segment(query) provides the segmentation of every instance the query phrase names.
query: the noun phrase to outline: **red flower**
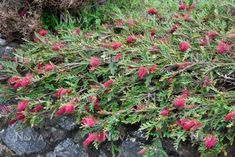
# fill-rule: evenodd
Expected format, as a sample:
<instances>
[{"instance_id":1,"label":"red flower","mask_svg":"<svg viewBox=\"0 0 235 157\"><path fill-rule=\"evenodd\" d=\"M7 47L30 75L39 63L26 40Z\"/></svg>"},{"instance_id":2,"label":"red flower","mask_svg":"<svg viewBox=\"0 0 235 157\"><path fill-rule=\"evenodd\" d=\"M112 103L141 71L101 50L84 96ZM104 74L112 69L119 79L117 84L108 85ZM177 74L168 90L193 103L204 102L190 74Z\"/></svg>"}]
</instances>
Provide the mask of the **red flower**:
<instances>
[{"instance_id":1,"label":"red flower","mask_svg":"<svg viewBox=\"0 0 235 157\"><path fill-rule=\"evenodd\" d=\"M126 41L128 44L133 43L137 40L135 36L128 36L126 40Z\"/></svg>"},{"instance_id":2,"label":"red flower","mask_svg":"<svg viewBox=\"0 0 235 157\"><path fill-rule=\"evenodd\" d=\"M180 25L181 24L177 23L176 24L175 23L169 31L170 33L174 33L178 28Z\"/></svg>"},{"instance_id":3,"label":"red flower","mask_svg":"<svg viewBox=\"0 0 235 157\"><path fill-rule=\"evenodd\" d=\"M56 43L52 45L53 52L54 51L58 51L66 46L62 43Z\"/></svg>"},{"instance_id":4,"label":"red flower","mask_svg":"<svg viewBox=\"0 0 235 157\"><path fill-rule=\"evenodd\" d=\"M50 62L50 63L45 65L45 71L52 71L54 68L54 64Z\"/></svg>"},{"instance_id":5,"label":"red flower","mask_svg":"<svg viewBox=\"0 0 235 157\"><path fill-rule=\"evenodd\" d=\"M32 112L36 112L34 113L39 112L43 109L43 106L41 105L36 105L32 110Z\"/></svg>"},{"instance_id":6,"label":"red flower","mask_svg":"<svg viewBox=\"0 0 235 157\"><path fill-rule=\"evenodd\" d=\"M207 34L207 35L209 39L213 39L214 37L219 36L219 33L211 31L210 30Z\"/></svg>"},{"instance_id":7,"label":"red flower","mask_svg":"<svg viewBox=\"0 0 235 157\"><path fill-rule=\"evenodd\" d=\"M155 72L155 71L157 67L155 64L153 65L149 68L149 72L150 74Z\"/></svg>"},{"instance_id":8,"label":"red flower","mask_svg":"<svg viewBox=\"0 0 235 157\"><path fill-rule=\"evenodd\" d=\"M169 114L169 110L168 112L167 108L164 108L159 114L162 116L168 116Z\"/></svg>"},{"instance_id":9,"label":"red flower","mask_svg":"<svg viewBox=\"0 0 235 157\"><path fill-rule=\"evenodd\" d=\"M107 81L103 84L105 88L109 87L113 82L114 81L110 79L110 80Z\"/></svg>"},{"instance_id":10,"label":"red flower","mask_svg":"<svg viewBox=\"0 0 235 157\"><path fill-rule=\"evenodd\" d=\"M190 44L188 42L184 41L180 43L179 47L182 52L183 52L187 51L190 46Z\"/></svg>"},{"instance_id":11,"label":"red flower","mask_svg":"<svg viewBox=\"0 0 235 157\"><path fill-rule=\"evenodd\" d=\"M180 126L186 131L192 130L193 131L197 129L201 126L201 123L193 119L193 120L188 119L184 118L186 119L182 119L178 121L178 125Z\"/></svg>"},{"instance_id":12,"label":"red flower","mask_svg":"<svg viewBox=\"0 0 235 157\"><path fill-rule=\"evenodd\" d=\"M141 155L145 154L148 150L147 146L146 148L145 146L144 148L138 151L137 154Z\"/></svg>"},{"instance_id":13,"label":"red flower","mask_svg":"<svg viewBox=\"0 0 235 157\"><path fill-rule=\"evenodd\" d=\"M145 67L141 66L138 71L138 76L139 80L143 79L143 78L147 73L147 69Z\"/></svg>"},{"instance_id":14,"label":"red flower","mask_svg":"<svg viewBox=\"0 0 235 157\"><path fill-rule=\"evenodd\" d=\"M187 4L185 3L183 3L179 6L179 10L185 10L187 8Z\"/></svg>"},{"instance_id":15,"label":"red flower","mask_svg":"<svg viewBox=\"0 0 235 157\"><path fill-rule=\"evenodd\" d=\"M54 92L53 96L59 98L57 97L61 97L67 94L70 94L71 92L71 90L62 88L58 88L60 89L57 89L55 93Z\"/></svg>"},{"instance_id":16,"label":"red flower","mask_svg":"<svg viewBox=\"0 0 235 157\"><path fill-rule=\"evenodd\" d=\"M185 98L183 97L179 97L175 98L173 102L174 106L174 107L179 108L184 106L185 104Z\"/></svg>"},{"instance_id":17,"label":"red flower","mask_svg":"<svg viewBox=\"0 0 235 157\"><path fill-rule=\"evenodd\" d=\"M157 46L153 46L149 48L148 51L151 52L159 52L160 50L161 49Z\"/></svg>"},{"instance_id":18,"label":"red flower","mask_svg":"<svg viewBox=\"0 0 235 157\"><path fill-rule=\"evenodd\" d=\"M9 79L8 80L8 84L12 85L19 81L20 79L20 77L18 76L13 76Z\"/></svg>"},{"instance_id":19,"label":"red flower","mask_svg":"<svg viewBox=\"0 0 235 157\"><path fill-rule=\"evenodd\" d=\"M104 142L106 138L107 135L106 132L103 131L103 132L96 133L96 141L100 142Z\"/></svg>"},{"instance_id":20,"label":"red flower","mask_svg":"<svg viewBox=\"0 0 235 157\"><path fill-rule=\"evenodd\" d=\"M15 119L11 120L8 120L8 124L11 125L17 122L17 120Z\"/></svg>"},{"instance_id":21,"label":"red flower","mask_svg":"<svg viewBox=\"0 0 235 157\"><path fill-rule=\"evenodd\" d=\"M83 121L81 121L84 126L88 127L92 127L96 125L96 124L95 120L91 117L86 117L81 120Z\"/></svg>"},{"instance_id":22,"label":"red flower","mask_svg":"<svg viewBox=\"0 0 235 157\"><path fill-rule=\"evenodd\" d=\"M48 33L48 31L44 29L42 29L37 32L40 36L46 36Z\"/></svg>"},{"instance_id":23,"label":"red flower","mask_svg":"<svg viewBox=\"0 0 235 157\"><path fill-rule=\"evenodd\" d=\"M24 87L32 83L31 80L33 76L31 75L33 74L28 74L20 80L20 86L23 87Z\"/></svg>"},{"instance_id":24,"label":"red flower","mask_svg":"<svg viewBox=\"0 0 235 157\"><path fill-rule=\"evenodd\" d=\"M25 118L25 116L23 112L17 112L15 115L16 119L19 120L24 120Z\"/></svg>"},{"instance_id":25,"label":"red flower","mask_svg":"<svg viewBox=\"0 0 235 157\"><path fill-rule=\"evenodd\" d=\"M127 23L128 25L128 27L133 27L137 24L136 23L133 19L128 19Z\"/></svg>"},{"instance_id":26,"label":"red flower","mask_svg":"<svg viewBox=\"0 0 235 157\"><path fill-rule=\"evenodd\" d=\"M206 136L204 140L204 142L206 149L210 149L215 146L217 142L217 138L210 134Z\"/></svg>"},{"instance_id":27,"label":"red flower","mask_svg":"<svg viewBox=\"0 0 235 157\"><path fill-rule=\"evenodd\" d=\"M208 79L210 78L207 76L205 76L203 82L203 87L206 87L212 84L214 83Z\"/></svg>"},{"instance_id":28,"label":"red flower","mask_svg":"<svg viewBox=\"0 0 235 157\"><path fill-rule=\"evenodd\" d=\"M122 54L120 53L118 53L118 55L117 53L115 57L114 55L114 61L118 61L122 58Z\"/></svg>"},{"instance_id":29,"label":"red flower","mask_svg":"<svg viewBox=\"0 0 235 157\"><path fill-rule=\"evenodd\" d=\"M17 111L20 112L22 111L28 106L29 102L28 100L24 100L20 102L19 102L17 106Z\"/></svg>"},{"instance_id":30,"label":"red flower","mask_svg":"<svg viewBox=\"0 0 235 157\"><path fill-rule=\"evenodd\" d=\"M120 26L119 27L123 25L124 23L125 22L121 19L117 19L116 24L116 26Z\"/></svg>"},{"instance_id":31,"label":"red flower","mask_svg":"<svg viewBox=\"0 0 235 157\"><path fill-rule=\"evenodd\" d=\"M235 111L233 111L229 112L224 118L224 121L227 122L231 120L231 119L235 117Z\"/></svg>"},{"instance_id":32,"label":"red flower","mask_svg":"<svg viewBox=\"0 0 235 157\"><path fill-rule=\"evenodd\" d=\"M231 46L227 44L223 41L220 41L217 47L217 53L219 54L223 54L225 52L230 50Z\"/></svg>"},{"instance_id":33,"label":"red flower","mask_svg":"<svg viewBox=\"0 0 235 157\"><path fill-rule=\"evenodd\" d=\"M62 105L59 109L55 114L56 116L60 116L65 113L66 109L66 108L65 104L63 107Z\"/></svg>"},{"instance_id":34,"label":"red flower","mask_svg":"<svg viewBox=\"0 0 235 157\"><path fill-rule=\"evenodd\" d=\"M75 28L72 32L72 34L76 35L80 34L80 30L81 32L80 28Z\"/></svg>"},{"instance_id":35,"label":"red flower","mask_svg":"<svg viewBox=\"0 0 235 157\"><path fill-rule=\"evenodd\" d=\"M188 97L189 95L189 91L185 88L181 90L181 94L179 94L183 97Z\"/></svg>"},{"instance_id":36,"label":"red flower","mask_svg":"<svg viewBox=\"0 0 235 157\"><path fill-rule=\"evenodd\" d=\"M83 143L83 146L86 147L96 139L96 134L94 133L89 133L88 137L86 139Z\"/></svg>"},{"instance_id":37,"label":"red flower","mask_svg":"<svg viewBox=\"0 0 235 157\"><path fill-rule=\"evenodd\" d=\"M200 45L205 46L208 44L208 39L205 37L203 37L199 39L199 43Z\"/></svg>"},{"instance_id":38,"label":"red flower","mask_svg":"<svg viewBox=\"0 0 235 157\"><path fill-rule=\"evenodd\" d=\"M70 113L74 112L75 108L74 104L70 103L69 103L65 105L65 113L68 114L72 114Z\"/></svg>"},{"instance_id":39,"label":"red flower","mask_svg":"<svg viewBox=\"0 0 235 157\"><path fill-rule=\"evenodd\" d=\"M119 49L122 45L122 43L118 42L113 42L111 46L114 50L115 50Z\"/></svg>"},{"instance_id":40,"label":"red flower","mask_svg":"<svg viewBox=\"0 0 235 157\"><path fill-rule=\"evenodd\" d=\"M159 13L158 12L155 8L152 7L147 9L147 13L150 15L154 15Z\"/></svg>"},{"instance_id":41,"label":"red flower","mask_svg":"<svg viewBox=\"0 0 235 157\"><path fill-rule=\"evenodd\" d=\"M101 63L101 61L96 57L91 57L89 63L90 66L94 68L100 65Z\"/></svg>"}]
</instances>

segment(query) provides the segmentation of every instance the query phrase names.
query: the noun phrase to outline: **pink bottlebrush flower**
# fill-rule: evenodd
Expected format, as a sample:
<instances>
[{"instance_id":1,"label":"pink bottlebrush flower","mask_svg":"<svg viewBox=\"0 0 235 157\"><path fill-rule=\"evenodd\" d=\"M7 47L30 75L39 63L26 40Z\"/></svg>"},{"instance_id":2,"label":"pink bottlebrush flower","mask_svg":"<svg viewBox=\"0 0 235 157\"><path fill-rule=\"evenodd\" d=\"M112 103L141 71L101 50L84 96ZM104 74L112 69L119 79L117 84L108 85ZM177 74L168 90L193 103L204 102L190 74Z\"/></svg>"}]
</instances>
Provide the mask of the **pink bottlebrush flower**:
<instances>
[{"instance_id":1,"label":"pink bottlebrush flower","mask_svg":"<svg viewBox=\"0 0 235 157\"><path fill-rule=\"evenodd\" d=\"M65 113L66 109L66 106L64 105L62 106L56 111L55 116L58 116L56 117L60 116Z\"/></svg>"},{"instance_id":2,"label":"pink bottlebrush flower","mask_svg":"<svg viewBox=\"0 0 235 157\"><path fill-rule=\"evenodd\" d=\"M181 92L180 96L184 97L188 97L189 95L189 90L188 92L187 88L185 88L181 90Z\"/></svg>"},{"instance_id":3,"label":"pink bottlebrush flower","mask_svg":"<svg viewBox=\"0 0 235 157\"><path fill-rule=\"evenodd\" d=\"M206 149L210 149L215 146L217 142L217 138L214 136L210 134L208 135L204 138L204 142Z\"/></svg>"},{"instance_id":4,"label":"pink bottlebrush flower","mask_svg":"<svg viewBox=\"0 0 235 157\"><path fill-rule=\"evenodd\" d=\"M96 133L96 141L99 142L104 142L106 138L107 135L106 132L102 131L104 132L100 132Z\"/></svg>"},{"instance_id":5,"label":"pink bottlebrush flower","mask_svg":"<svg viewBox=\"0 0 235 157\"><path fill-rule=\"evenodd\" d=\"M181 10L185 10L187 8L187 4L186 3L182 3L179 7L178 9Z\"/></svg>"},{"instance_id":6,"label":"pink bottlebrush flower","mask_svg":"<svg viewBox=\"0 0 235 157\"><path fill-rule=\"evenodd\" d=\"M127 23L128 25L128 27L133 27L137 24L136 23L133 19L128 19Z\"/></svg>"},{"instance_id":7,"label":"pink bottlebrush flower","mask_svg":"<svg viewBox=\"0 0 235 157\"><path fill-rule=\"evenodd\" d=\"M91 117L86 117L81 120L83 121L81 121L84 126L88 127L92 127L96 125L96 121Z\"/></svg>"},{"instance_id":8,"label":"pink bottlebrush flower","mask_svg":"<svg viewBox=\"0 0 235 157\"><path fill-rule=\"evenodd\" d=\"M122 19L117 19L116 24L116 26L120 26L118 27L123 26L124 22Z\"/></svg>"},{"instance_id":9,"label":"pink bottlebrush flower","mask_svg":"<svg viewBox=\"0 0 235 157\"><path fill-rule=\"evenodd\" d=\"M93 103L94 109L98 111L99 110L100 110L99 100L97 96L89 96L88 99L89 102Z\"/></svg>"},{"instance_id":10,"label":"pink bottlebrush flower","mask_svg":"<svg viewBox=\"0 0 235 157\"><path fill-rule=\"evenodd\" d=\"M135 36L128 36L126 40L126 41L128 44L133 43L137 40Z\"/></svg>"},{"instance_id":11,"label":"pink bottlebrush flower","mask_svg":"<svg viewBox=\"0 0 235 157\"><path fill-rule=\"evenodd\" d=\"M159 114L162 116L168 116L169 114L169 110L168 112L167 108L165 108L161 111L160 112Z\"/></svg>"},{"instance_id":12,"label":"pink bottlebrush flower","mask_svg":"<svg viewBox=\"0 0 235 157\"><path fill-rule=\"evenodd\" d=\"M137 154L142 155L144 155L148 150L147 146L146 148L145 146L144 148L138 151Z\"/></svg>"},{"instance_id":13,"label":"pink bottlebrush flower","mask_svg":"<svg viewBox=\"0 0 235 157\"><path fill-rule=\"evenodd\" d=\"M23 87L24 87L32 83L31 81L33 76L32 74L27 74L25 77L21 78L20 82L20 86Z\"/></svg>"},{"instance_id":14,"label":"pink bottlebrush flower","mask_svg":"<svg viewBox=\"0 0 235 157\"><path fill-rule=\"evenodd\" d=\"M22 112L18 112L15 114L15 118L18 120L22 120L23 121L26 117L24 113Z\"/></svg>"},{"instance_id":15,"label":"pink bottlebrush flower","mask_svg":"<svg viewBox=\"0 0 235 157\"><path fill-rule=\"evenodd\" d=\"M185 98L180 96L180 97L175 98L173 102L174 106L174 107L179 108L184 106L185 104Z\"/></svg>"},{"instance_id":16,"label":"pink bottlebrush flower","mask_svg":"<svg viewBox=\"0 0 235 157\"><path fill-rule=\"evenodd\" d=\"M151 52L159 52L160 50L161 49L157 46L153 46L149 48L148 51Z\"/></svg>"},{"instance_id":17,"label":"pink bottlebrush flower","mask_svg":"<svg viewBox=\"0 0 235 157\"><path fill-rule=\"evenodd\" d=\"M8 124L11 125L17 122L17 120L15 119L11 120L8 120Z\"/></svg>"},{"instance_id":18,"label":"pink bottlebrush flower","mask_svg":"<svg viewBox=\"0 0 235 157\"><path fill-rule=\"evenodd\" d=\"M184 41L180 43L179 46L180 50L183 52L187 51L190 46L190 44L188 42Z\"/></svg>"},{"instance_id":19,"label":"pink bottlebrush flower","mask_svg":"<svg viewBox=\"0 0 235 157\"><path fill-rule=\"evenodd\" d=\"M138 71L138 76L139 80L143 79L143 78L147 73L147 69L145 67L141 66Z\"/></svg>"},{"instance_id":20,"label":"pink bottlebrush flower","mask_svg":"<svg viewBox=\"0 0 235 157\"><path fill-rule=\"evenodd\" d=\"M45 65L45 71L50 71L54 70L54 64L50 62L50 63Z\"/></svg>"},{"instance_id":21,"label":"pink bottlebrush flower","mask_svg":"<svg viewBox=\"0 0 235 157\"><path fill-rule=\"evenodd\" d=\"M56 43L52 45L53 52L54 51L58 51L66 46L62 43Z\"/></svg>"},{"instance_id":22,"label":"pink bottlebrush flower","mask_svg":"<svg viewBox=\"0 0 235 157\"><path fill-rule=\"evenodd\" d=\"M185 118L186 119L182 119L178 121L178 125L180 126L186 131L192 130L193 131L198 129L201 125L201 123L193 119L194 120L192 120Z\"/></svg>"},{"instance_id":23,"label":"pink bottlebrush flower","mask_svg":"<svg viewBox=\"0 0 235 157\"><path fill-rule=\"evenodd\" d=\"M105 88L107 88L113 83L113 79L112 81L111 79L107 81L103 84Z\"/></svg>"},{"instance_id":24,"label":"pink bottlebrush flower","mask_svg":"<svg viewBox=\"0 0 235 157\"><path fill-rule=\"evenodd\" d=\"M147 10L147 13L150 15L154 15L158 14L158 12L156 8L150 7L152 8L148 8Z\"/></svg>"},{"instance_id":25,"label":"pink bottlebrush flower","mask_svg":"<svg viewBox=\"0 0 235 157\"><path fill-rule=\"evenodd\" d=\"M94 67L94 68L100 65L101 63L101 61L96 57L91 57L89 63L90 67Z\"/></svg>"},{"instance_id":26,"label":"pink bottlebrush flower","mask_svg":"<svg viewBox=\"0 0 235 157\"><path fill-rule=\"evenodd\" d=\"M113 42L111 46L114 50L120 49L119 48L123 45L122 44L121 42Z\"/></svg>"},{"instance_id":27,"label":"pink bottlebrush flower","mask_svg":"<svg viewBox=\"0 0 235 157\"><path fill-rule=\"evenodd\" d=\"M114 56L114 61L120 61L118 60L122 59L122 55L123 54L120 53L116 54L116 56Z\"/></svg>"},{"instance_id":28,"label":"pink bottlebrush flower","mask_svg":"<svg viewBox=\"0 0 235 157\"><path fill-rule=\"evenodd\" d=\"M63 96L67 94L70 94L71 92L71 90L69 89L68 89L61 88L57 89L55 93L52 95L57 98L58 98Z\"/></svg>"},{"instance_id":29,"label":"pink bottlebrush flower","mask_svg":"<svg viewBox=\"0 0 235 157\"><path fill-rule=\"evenodd\" d=\"M177 30L180 25L181 24L177 23L176 24L175 23L169 31L169 33L173 33Z\"/></svg>"},{"instance_id":30,"label":"pink bottlebrush flower","mask_svg":"<svg viewBox=\"0 0 235 157\"><path fill-rule=\"evenodd\" d=\"M20 102L19 102L17 106L17 111L20 112L22 111L28 106L29 102L28 100L24 100Z\"/></svg>"},{"instance_id":31,"label":"pink bottlebrush flower","mask_svg":"<svg viewBox=\"0 0 235 157\"><path fill-rule=\"evenodd\" d=\"M212 31L211 31L207 32L207 34L208 38L212 40L213 39L215 38L213 37L219 36L219 33Z\"/></svg>"},{"instance_id":32,"label":"pink bottlebrush flower","mask_svg":"<svg viewBox=\"0 0 235 157\"><path fill-rule=\"evenodd\" d=\"M44 29L42 29L40 30L36 33L43 37L47 35L48 33L48 31Z\"/></svg>"},{"instance_id":33,"label":"pink bottlebrush flower","mask_svg":"<svg viewBox=\"0 0 235 157\"><path fill-rule=\"evenodd\" d=\"M86 147L96 139L96 134L94 133L89 133L87 138L86 139L83 143L83 146Z\"/></svg>"},{"instance_id":34,"label":"pink bottlebrush flower","mask_svg":"<svg viewBox=\"0 0 235 157\"><path fill-rule=\"evenodd\" d=\"M75 28L74 30L73 28L72 34L76 35L80 34L81 31L80 28Z\"/></svg>"},{"instance_id":35,"label":"pink bottlebrush flower","mask_svg":"<svg viewBox=\"0 0 235 157\"><path fill-rule=\"evenodd\" d=\"M43 108L43 106L41 105L36 105L32 110L32 112L36 113L41 111Z\"/></svg>"},{"instance_id":36,"label":"pink bottlebrush flower","mask_svg":"<svg viewBox=\"0 0 235 157\"><path fill-rule=\"evenodd\" d=\"M70 113L74 112L75 108L74 104L70 103L69 103L65 105L65 113L68 114L72 114Z\"/></svg>"},{"instance_id":37,"label":"pink bottlebrush flower","mask_svg":"<svg viewBox=\"0 0 235 157\"><path fill-rule=\"evenodd\" d=\"M227 44L223 41L220 41L217 47L217 52L218 54L222 54L225 53L225 52L230 50L231 46Z\"/></svg>"},{"instance_id":38,"label":"pink bottlebrush flower","mask_svg":"<svg viewBox=\"0 0 235 157\"><path fill-rule=\"evenodd\" d=\"M21 77L17 76L12 76L12 77L8 79L8 84L13 85L20 80Z\"/></svg>"},{"instance_id":39,"label":"pink bottlebrush flower","mask_svg":"<svg viewBox=\"0 0 235 157\"><path fill-rule=\"evenodd\" d=\"M203 37L199 39L199 44L203 46L206 46L208 43L209 42L207 38L205 37Z\"/></svg>"},{"instance_id":40,"label":"pink bottlebrush flower","mask_svg":"<svg viewBox=\"0 0 235 157\"><path fill-rule=\"evenodd\" d=\"M227 122L228 122L235 117L235 111L233 111L229 112L224 118L224 121Z\"/></svg>"},{"instance_id":41,"label":"pink bottlebrush flower","mask_svg":"<svg viewBox=\"0 0 235 157\"><path fill-rule=\"evenodd\" d=\"M149 68L149 72L150 74L154 73L157 67L155 64L153 65Z\"/></svg>"},{"instance_id":42,"label":"pink bottlebrush flower","mask_svg":"<svg viewBox=\"0 0 235 157\"><path fill-rule=\"evenodd\" d=\"M208 79L210 78L207 76L205 76L203 82L203 86L204 88L212 84L214 83Z\"/></svg>"}]
</instances>

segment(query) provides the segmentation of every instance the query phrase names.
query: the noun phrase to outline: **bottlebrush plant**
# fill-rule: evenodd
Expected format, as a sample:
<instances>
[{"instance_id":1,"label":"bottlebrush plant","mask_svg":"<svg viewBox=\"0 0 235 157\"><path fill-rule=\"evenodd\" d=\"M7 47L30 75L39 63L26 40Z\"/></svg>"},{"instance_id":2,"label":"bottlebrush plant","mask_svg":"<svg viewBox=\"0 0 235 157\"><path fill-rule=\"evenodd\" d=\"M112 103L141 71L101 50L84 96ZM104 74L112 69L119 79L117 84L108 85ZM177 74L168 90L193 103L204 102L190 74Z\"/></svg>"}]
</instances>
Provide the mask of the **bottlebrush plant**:
<instances>
[{"instance_id":1,"label":"bottlebrush plant","mask_svg":"<svg viewBox=\"0 0 235 157\"><path fill-rule=\"evenodd\" d=\"M220 1L212 0L189 3L187 1L181 4L166 0L162 2L156 1L143 5L141 9L122 14L120 10L113 12L112 20L103 24L103 29L86 31L78 28L67 31L58 31L58 37L50 32L43 37L35 33L35 37L39 39L35 42L28 41L14 52L14 61L6 60L1 62L2 68L0 72L5 75L7 82L2 89L2 99L16 98L19 102L6 117L10 124L17 121L32 126L38 125L46 119L64 116L74 116L87 138L84 142L84 146L94 143L98 144L106 140L111 141L118 140L122 134L118 131L120 126L138 124L140 129L146 133L146 138L151 137L155 140L166 138L174 139L176 149L180 142L186 140L198 145L202 156L214 156L219 153L226 153L226 148L233 143L235 137L234 132L235 74L234 35L234 7L231 0ZM156 145L147 145L144 154L154 149ZM223 53L218 53L218 49L223 49ZM135 24L129 26L130 21ZM78 29L80 33L73 33Z\"/></svg>"}]
</instances>

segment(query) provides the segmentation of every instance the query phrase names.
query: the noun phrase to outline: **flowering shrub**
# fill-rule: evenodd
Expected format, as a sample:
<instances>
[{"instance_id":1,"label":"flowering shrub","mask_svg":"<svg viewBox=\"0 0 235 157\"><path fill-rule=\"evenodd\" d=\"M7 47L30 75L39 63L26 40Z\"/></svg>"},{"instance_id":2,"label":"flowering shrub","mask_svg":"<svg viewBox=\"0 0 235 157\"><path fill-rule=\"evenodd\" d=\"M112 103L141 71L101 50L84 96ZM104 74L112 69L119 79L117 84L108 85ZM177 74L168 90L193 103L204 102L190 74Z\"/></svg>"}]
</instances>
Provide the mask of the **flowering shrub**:
<instances>
[{"instance_id":1,"label":"flowering shrub","mask_svg":"<svg viewBox=\"0 0 235 157\"><path fill-rule=\"evenodd\" d=\"M151 137L155 140L169 138L175 140L175 148L182 141L188 140L195 144L199 145L200 152L205 155L214 155L226 151L226 147L233 143L234 137L234 125L235 109L234 104L235 88L234 83L235 77L234 34L233 25L234 5L228 0L221 2L210 0L200 2L179 4L154 2L153 5L144 7L137 12L123 14L119 11L113 16L113 20L103 25L103 29L87 32L78 28L68 31L58 31L58 37L47 31L41 31L34 36L39 40L32 42L28 41L19 49L15 53L15 63L3 61L1 72L9 78L7 87L1 89L3 99L9 99L15 96L19 102L15 108L9 114L7 118L11 124L17 121L34 126L49 118L54 118L67 115L75 117L87 137L83 144L87 146L93 142L97 144L106 140L113 141L118 140L120 136L119 127L125 125L139 124L139 129L145 131L146 138ZM143 154L154 149L155 145L148 145L138 153ZM3 91L13 89L15 93Z\"/></svg>"}]
</instances>

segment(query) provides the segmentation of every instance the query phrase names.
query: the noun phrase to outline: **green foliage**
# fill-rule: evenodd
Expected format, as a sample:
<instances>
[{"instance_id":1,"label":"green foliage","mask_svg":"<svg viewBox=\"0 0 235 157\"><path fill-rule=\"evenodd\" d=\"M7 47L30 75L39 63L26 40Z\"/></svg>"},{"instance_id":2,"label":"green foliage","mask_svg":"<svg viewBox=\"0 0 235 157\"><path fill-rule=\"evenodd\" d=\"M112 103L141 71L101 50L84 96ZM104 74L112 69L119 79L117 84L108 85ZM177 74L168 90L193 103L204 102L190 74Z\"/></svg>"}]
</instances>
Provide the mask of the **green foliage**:
<instances>
[{"instance_id":1,"label":"green foliage","mask_svg":"<svg viewBox=\"0 0 235 157\"><path fill-rule=\"evenodd\" d=\"M86 127L81 125L85 135L91 132L98 132L102 130L107 132L107 139L113 142L121 137L120 126L136 124L140 124L140 129L146 132L146 138L153 137L155 142L147 148L152 151L157 145L162 156L165 154L158 139L169 138L175 140L174 145L177 150L181 141L189 140L194 144L200 145L199 149L203 156L212 156L224 150L234 139L233 130L234 130L233 119L228 123L224 122L224 118L229 111L234 111L234 80L235 72L234 55L232 55L233 47L223 54L218 54L216 48L222 39L232 46L235 40L226 35L233 30L234 19L230 10L234 9L234 5L228 0L221 2L213 0L201 1L196 4L194 9L186 11L178 11L178 3L172 0L156 1L142 1L136 0L132 2L120 1L116 4L108 3L102 7L91 6L81 11L80 18L81 30L80 34L74 34L74 29L69 30L61 26L57 36L49 33L46 37L39 37L39 42L33 42L27 41L21 48L16 51L15 56L18 60L14 63L4 61L3 67L5 76L25 76L27 72L33 74L32 83L24 87L16 88L14 95L18 100L28 99L30 103L24 113L27 117L24 122L32 126L38 125L43 119L55 118L55 113L62 106L73 101L76 110L70 115L76 117L79 124L84 117L94 117L98 122L94 127ZM178 125L179 120L186 118L200 122L201 126L195 130L186 131ZM217 144L209 151L205 149L203 139L207 134L212 134L219 139ZM172 101L182 96L182 89L189 91L189 95L184 97L186 100L185 107L175 108ZM198 44L200 38L208 38L207 31L213 31L218 33L213 39L209 40L207 45ZM61 87L72 90L70 94L66 94L60 98L54 98L53 94ZM178 45L182 41L190 42L190 48L185 52L181 52ZM147 73L143 79L138 79L138 72L141 65L147 69ZM101 61L100 65L92 69L90 61L92 57L97 57ZM37 104L41 104L45 108L36 114L29 111ZM158 15L147 15L146 10L150 7L157 7ZM53 70L44 71L40 73L40 64L42 69L49 63L56 65ZM136 41L130 44L125 42L128 35L135 35ZM176 22L181 24L173 34L168 32ZM115 50L111 48L113 42L121 42L122 46ZM57 51L53 50L56 42L65 45ZM168 116L158 115L165 107L169 112ZM112 79L113 83L108 87L104 87L104 82ZM94 108L96 100L91 100L95 97L99 100L99 109ZM12 93L8 92L2 99L10 99ZM12 110L8 118L14 118L16 110ZM149 70L152 65L158 66L153 73ZM114 59L119 53L123 55L119 61ZM134 26L127 25L130 19L134 20ZM72 25L67 28L73 28L74 20L67 20ZM116 149L114 145L111 151L115 157ZM183 15L189 15L190 20L185 19ZM154 31L155 35L151 37L150 33ZM117 25L117 20L123 22ZM150 151L145 156L152 155ZM8 85L8 90L13 88ZM52 23L51 27L56 26ZM156 49L151 51L148 49Z\"/></svg>"}]
</instances>

